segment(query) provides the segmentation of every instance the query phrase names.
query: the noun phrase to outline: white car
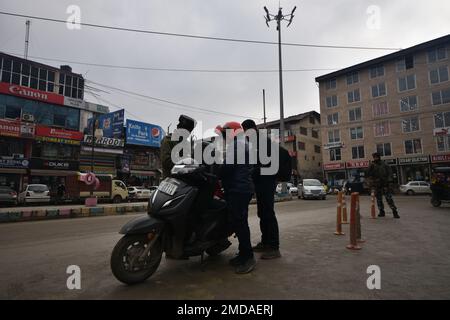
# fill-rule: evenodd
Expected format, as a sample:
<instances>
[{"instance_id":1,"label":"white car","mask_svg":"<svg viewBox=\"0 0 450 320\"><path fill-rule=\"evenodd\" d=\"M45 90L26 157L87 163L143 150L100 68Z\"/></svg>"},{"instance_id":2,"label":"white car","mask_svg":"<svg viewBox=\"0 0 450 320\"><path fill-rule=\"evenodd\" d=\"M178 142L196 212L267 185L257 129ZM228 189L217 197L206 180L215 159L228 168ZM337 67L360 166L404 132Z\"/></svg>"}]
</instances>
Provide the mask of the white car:
<instances>
[{"instance_id":1,"label":"white car","mask_svg":"<svg viewBox=\"0 0 450 320\"><path fill-rule=\"evenodd\" d=\"M32 203L49 203L50 201L50 192L48 186L43 184L28 184L24 191L19 194L18 198L18 202L23 204Z\"/></svg>"},{"instance_id":2,"label":"white car","mask_svg":"<svg viewBox=\"0 0 450 320\"><path fill-rule=\"evenodd\" d=\"M296 187L291 183L286 183L286 186L288 190L289 194L294 195L298 195L298 188ZM276 188L276 193L281 193L282 188L282 184L280 183L279 183Z\"/></svg>"},{"instance_id":3,"label":"white car","mask_svg":"<svg viewBox=\"0 0 450 320\"><path fill-rule=\"evenodd\" d=\"M400 191L405 194L410 195L419 194L421 193L430 194L431 192L430 184L428 182L422 181L411 181L406 184L399 187Z\"/></svg>"},{"instance_id":4,"label":"white car","mask_svg":"<svg viewBox=\"0 0 450 320\"><path fill-rule=\"evenodd\" d=\"M315 179L304 179L301 184L299 184L298 198L305 199L312 198L325 200L326 198L326 191L323 185L319 180Z\"/></svg>"},{"instance_id":5,"label":"white car","mask_svg":"<svg viewBox=\"0 0 450 320\"><path fill-rule=\"evenodd\" d=\"M147 200L150 198L152 191L143 187L135 186L131 186L133 187L128 187L128 192L130 201L131 200Z\"/></svg>"}]
</instances>

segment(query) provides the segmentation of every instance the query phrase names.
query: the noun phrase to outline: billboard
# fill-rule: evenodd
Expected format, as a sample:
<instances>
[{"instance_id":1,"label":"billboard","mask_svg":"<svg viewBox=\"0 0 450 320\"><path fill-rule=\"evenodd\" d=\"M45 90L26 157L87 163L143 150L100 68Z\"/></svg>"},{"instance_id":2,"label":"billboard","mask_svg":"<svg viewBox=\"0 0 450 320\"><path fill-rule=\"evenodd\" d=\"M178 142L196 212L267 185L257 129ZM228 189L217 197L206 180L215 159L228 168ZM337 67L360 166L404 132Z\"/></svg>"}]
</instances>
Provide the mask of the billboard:
<instances>
[{"instance_id":1,"label":"billboard","mask_svg":"<svg viewBox=\"0 0 450 320\"><path fill-rule=\"evenodd\" d=\"M123 136L124 114L124 109L122 109L117 111L105 114L100 115L96 117L97 122L97 128L103 130L103 137L108 138L114 138L121 139ZM92 132L92 117L88 121L88 126L89 132Z\"/></svg>"},{"instance_id":2,"label":"billboard","mask_svg":"<svg viewBox=\"0 0 450 320\"><path fill-rule=\"evenodd\" d=\"M127 144L142 145L152 147L160 147L161 142L163 133L161 127L156 125L141 122L127 119L126 124L126 140Z\"/></svg>"}]
</instances>

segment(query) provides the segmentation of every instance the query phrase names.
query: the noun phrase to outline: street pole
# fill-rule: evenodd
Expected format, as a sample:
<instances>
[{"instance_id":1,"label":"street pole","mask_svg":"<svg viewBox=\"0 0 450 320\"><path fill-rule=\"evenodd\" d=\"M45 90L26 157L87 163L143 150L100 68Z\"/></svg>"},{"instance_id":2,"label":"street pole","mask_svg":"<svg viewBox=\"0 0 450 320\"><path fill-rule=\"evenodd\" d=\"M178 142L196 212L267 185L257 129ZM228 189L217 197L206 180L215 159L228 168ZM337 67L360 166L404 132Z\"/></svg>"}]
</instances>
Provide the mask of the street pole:
<instances>
[{"instance_id":1,"label":"street pole","mask_svg":"<svg viewBox=\"0 0 450 320\"><path fill-rule=\"evenodd\" d=\"M263 89L263 113L264 119L263 117L264 121L264 128L266 128L266 112L265 97L265 89Z\"/></svg>"},{"instance_id":2,"label":"street pole","mask_svg":"<svg viewBox=\"0 0 450 320\"><path fill-rule=\"evenodd\" d=\"M94 173L94 159L95 135L96 117L96 115L93 111L92 126L92 140L91 159L91 173ZM91 192L90 193L90 197L93 198L94 194L94 185L96 184L92 184Z\"/></svg>"},{"instance_id":3,"label":"street pole","mask_svg":"<svg viewBox=\"0 0 450 320\"><path fill-rule=\"evenodd\" d=\"M283 16L282 12L282 8L280 6L277 15L273 15L269 13L268 8L264 7L266 14L265 18L267 26L269 27L269 22L275 20L277 21L278 41L279 67L279 80L280 102L280 133L279 131L280 139L280 146L284 148L285 146L285 140L284 133L285 129L284 116L284 107L283 90L282 67L282 60L281 37L281 21L285 20L289 21L287 27L291 24L294 17L294 13L296 9L296 7L293 8L291 14ZM287 193L287 187L284 181L282 184L282 192L283 194Z\"/></svg>"}]
</instances>

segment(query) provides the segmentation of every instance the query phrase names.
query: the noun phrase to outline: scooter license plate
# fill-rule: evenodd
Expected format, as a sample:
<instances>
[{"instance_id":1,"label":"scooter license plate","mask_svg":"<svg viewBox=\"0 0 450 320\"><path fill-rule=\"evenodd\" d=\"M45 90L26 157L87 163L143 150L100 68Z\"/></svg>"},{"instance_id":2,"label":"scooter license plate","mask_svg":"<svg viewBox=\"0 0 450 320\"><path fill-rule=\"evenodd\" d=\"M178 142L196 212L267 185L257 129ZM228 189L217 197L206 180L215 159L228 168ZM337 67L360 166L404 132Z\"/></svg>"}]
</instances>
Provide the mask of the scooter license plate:
<instances>
[{"instance_id":1,"label":"scooter license plate","mask_svg":"<svg viewBox=\"0 0 450 320\"><path fill-rule=\"evenodd\" d=\"M172 183L168 182L161 182L161 183L158 188L158 190L169 195L174 195L178 187L178 186Z\"/></svg>"}]
</instances>

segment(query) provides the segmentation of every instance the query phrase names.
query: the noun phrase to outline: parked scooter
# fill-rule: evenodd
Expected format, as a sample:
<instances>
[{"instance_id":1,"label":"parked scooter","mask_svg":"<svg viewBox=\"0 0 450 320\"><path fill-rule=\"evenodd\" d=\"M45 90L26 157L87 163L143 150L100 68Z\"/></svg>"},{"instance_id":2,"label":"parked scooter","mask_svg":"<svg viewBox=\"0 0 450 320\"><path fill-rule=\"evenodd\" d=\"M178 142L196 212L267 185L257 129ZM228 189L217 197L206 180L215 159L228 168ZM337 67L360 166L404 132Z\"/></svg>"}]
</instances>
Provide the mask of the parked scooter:
<instances>
[{"instance_id":1,"label":"parked scooter","mask_svg":"<svg viewBox=\"0 0 450 320\"><path fill-rule=\"evenodd\" d=\"M227 249L231 244L228 239L232 234L226 202L214 195L218 180L217 175L213 172L218 168L198 164L192 159L185 159L183 163L175 165L172 171L171 177L165 179L151 197L148 204L148 215L134 219L121 228L120 233L125 235L118 242L113 250L110 263L113 274L120 281L126 284L136 284L144 281L156 271L160 263L164 251L167 256L176 259L184 259L195 256L201 256L203 262L203 254L216 255Z\"/></svg>"}]
</instances>

